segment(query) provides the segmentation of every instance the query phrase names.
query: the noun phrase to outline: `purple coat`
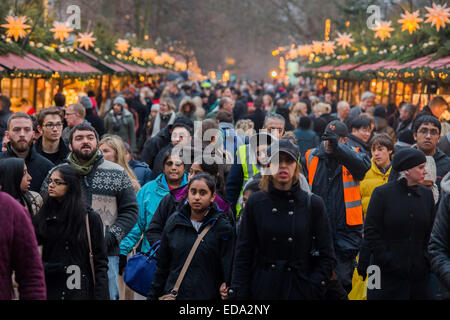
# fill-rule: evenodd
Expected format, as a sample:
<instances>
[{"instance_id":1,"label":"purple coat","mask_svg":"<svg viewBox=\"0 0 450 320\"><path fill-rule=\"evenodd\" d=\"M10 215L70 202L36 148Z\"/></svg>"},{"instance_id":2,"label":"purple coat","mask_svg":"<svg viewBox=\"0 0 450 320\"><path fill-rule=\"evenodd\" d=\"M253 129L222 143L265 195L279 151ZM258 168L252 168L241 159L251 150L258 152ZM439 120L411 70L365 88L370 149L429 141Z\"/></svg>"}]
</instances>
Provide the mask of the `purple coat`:
<instances>
[{"instance_id":1,"label":"purple coat","mask_svg":"<svg viewBox=\"0 0 450 320\"><path fill-rule=\"evenodd\" d=\"M15 270L15 278L19 286L19 300L46 300L46 288L43 267L33 226L28 211L16 201L8 193L0 192L0 300L10 300L14 298L12 280L12 274Z\"/></svg>"}]
</instances>

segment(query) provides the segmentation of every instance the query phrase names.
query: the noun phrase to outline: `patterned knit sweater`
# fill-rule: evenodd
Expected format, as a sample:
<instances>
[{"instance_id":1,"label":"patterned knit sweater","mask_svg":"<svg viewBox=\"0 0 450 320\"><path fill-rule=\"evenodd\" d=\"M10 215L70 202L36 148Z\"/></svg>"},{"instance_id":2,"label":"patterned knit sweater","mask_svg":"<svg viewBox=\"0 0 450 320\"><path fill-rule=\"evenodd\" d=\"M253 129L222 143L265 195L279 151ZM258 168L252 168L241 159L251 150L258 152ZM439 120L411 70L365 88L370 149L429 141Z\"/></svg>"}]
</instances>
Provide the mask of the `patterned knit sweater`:
<instances>
[{"instance_id":1,"label":"patterned knit sweater","mask_svg":"<svg viewBox=\"0 0 450 320\"><path fill-rule=\"evenodd\" d=\"M120 254L119 245L122 240L134 226L138 219L139 211L135 193L130 179L128 175L122 167L112 162L103 159L101 154L95 163L93 168L89 174L81 178L82 187L89 206L100 215L104 226L105 236L107 244L108 256L116 256ZM47 178L41 188L41 194L46 194L48 187Z\"/></svg>"}]
</instances>

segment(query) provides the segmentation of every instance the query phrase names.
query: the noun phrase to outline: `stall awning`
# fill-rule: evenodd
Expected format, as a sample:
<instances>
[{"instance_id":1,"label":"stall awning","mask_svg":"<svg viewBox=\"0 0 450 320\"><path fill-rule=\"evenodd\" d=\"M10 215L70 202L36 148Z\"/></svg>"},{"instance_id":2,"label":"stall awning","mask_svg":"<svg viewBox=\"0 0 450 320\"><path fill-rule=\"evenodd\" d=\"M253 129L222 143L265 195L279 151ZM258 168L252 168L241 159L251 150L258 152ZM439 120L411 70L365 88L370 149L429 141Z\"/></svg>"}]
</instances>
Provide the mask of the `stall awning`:
<instances>
[{"instance_id":1,"label":"stall awning","mask_svg":"<svg viewBox=\"0 0 450 320\"><path fill-rule=\"evenodd\" d=\"M319 72L328 72L334 69L336 67L332 66L323 66L318 68L314 71Z\"/></svg>"},{"instance_id":2,"label":"stall awning","mask_svg":"<svg viewBox=\"0 0 450 320\"><path fill-rule=\"evenodd\" d=\"M117 60L115 60L114 63L118 65L132 73L137 73L144 74L149 72L144 68L140 66L136 65L127 64Z\"/></svg>"},{"instance_id":3,"label":"stall awning","mask_svg":"<svg viewBox=\"0 0 450 320\"><path fill-rule=\"evenodd\" d=\"M61 59L62 62L67 65L77 70L77 72L82 73L101 74L101 71L95 68L89 64L84 62L76 61L69 61L65 59Z\"/></svg>"},{"instance_id":4,"label":"stall awning","mask_svg":"<svg viewBox=\"0 0 450 320\"><path fill-rule=\"evenodd\" d=\"M55 72L61 73L70 72L70 73L74 72L78 72L79 71L70 66L51 59L48 60L48 61L27 53L25 56L30 59L38 63Z\"/></svg>"},{"instance_id":5,"label":"stall awning","mask_svg":"<svg viewBox=\"0 0 450 320\"><path fill-rule=\"evenodd\" d=\"M350 71L360 66L360 64L345 64L338 66L334 68L334 70L341 71Z\"/></svg>"},{"instance_id":6,"label":"stall awning","mask_svg":"<svg viewBox=\"0 0 450 320\"><path fill-rule=\"evenodd\" d=\"M450 68L450 56L449 56L447 57L446 57L432 61L424 65L424 67L435 69L439 69Z\"/></svg>"},{"instance_id":7,"label":"stall awning","mask_svg":"<svg viewBox=\"0 0 450 320\"><path fill-rule=\"evenodd\" d=\"M91 60L95 65L98 64L101 66L106 67L108 71L112 71L114 73L125 73L129 71L119 65L107 62L84 50L80 48L76 48L76 50Z\"/></svg>"},{"instance_id":8,"label":"stall awning","mask_svg":"<svg viewBox=\"0 0 450 320\"><path fill-rule=\"evenodd\" d=\"M15 70L22 71L41 72L51 74L52 70L44 66L25 56L22 57L14 54L9 54L0 56L0 65L7 69L11 71Z\"/></svg>"}]
</instances>

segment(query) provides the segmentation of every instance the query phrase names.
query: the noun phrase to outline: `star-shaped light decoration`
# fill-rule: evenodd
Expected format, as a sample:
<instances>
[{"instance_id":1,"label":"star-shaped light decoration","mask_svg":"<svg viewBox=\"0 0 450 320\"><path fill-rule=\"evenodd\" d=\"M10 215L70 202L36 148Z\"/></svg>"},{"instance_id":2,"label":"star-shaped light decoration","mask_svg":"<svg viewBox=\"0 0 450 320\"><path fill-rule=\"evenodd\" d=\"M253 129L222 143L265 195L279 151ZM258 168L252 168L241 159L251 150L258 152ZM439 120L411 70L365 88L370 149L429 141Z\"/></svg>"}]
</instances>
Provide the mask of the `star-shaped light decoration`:
<instances>
[{"instance_id":1,"label":"star-shaped light decoration","mask_svg":"<svg viewBox=\"0 0 450 320\"><path fill-rule=\"evenodd\" d=\"M87 33L80 33L79 32L77 41L78 41L80 45L78 46L86 48L85 49L85 50L89 50L90 47L94 47L94 43L96 40L95 36L94 38L93 36L93 32L89 33L85 32Z\"/></svg>"},{"instance_id":2,"label":"star-shaped light decoration","mask_svg":"<svg viewBox=\"0 0 450 320\"><path fill-rule=\"evenodd\" d=\"M432 8L426 7L424 8L429 12L424 17L429 18L424 22L429 23L431 23L431 25L436 27L437 31L439 31L440 27L445 28L445 24L450 23L450 8L447 8L447 6L445 3L443 6L434 4L433 2Z\"/></svg>"},{"instance_id":3,"label":"star-shaped light decoration","mask_svg":"<svg viewBox=\"0 0 450 320\"><path fill-rule=\"evenodd\" d=\"M322 52L323 44L321 41L313 41L312 46L312 51L316 54L320 54Z\"/></svg>"},{"instance_id":4,"label":"star-shaped light decoration","mask_svg":"<svg viewBox=\"0 0 450 320\"><path fill-rule=\"evenodd\" d=\"M69 33L73 31L73 28L68 27L68 25L64 22L62 23L58 22L54 22L53 26L55 26L49 31L52 31L54 34L54 39L61 41L59 42L65 42L63 41L67 38L69 38Z\"/></svg>"},{"instance_id":5,"label":"star-shaped light decoration","mask_svg":"<svg viewBox=\"0 0 450 320\"><path fill-rule=\"evenodd\" d=\"M323 47L322 49L323 51L327 56L333 54L336 47L335 46L334 41L324 41L323 43Z\"/></svg>"},{"instance_id":6,"label":"star-shaped light decoration","mask_svg":"<svg viewBox=\"0 0 450 320\"><path fill-rule=\"evenodd\" d=\"M141 52L142 59L147 60L153 60L158 54L156 50L154 49L143 49Z\"/></svg>"},{"instance_id":7,"label":"star-shaped light decoration","mask_svg":"<svg viewBox=\"0 0 450 320\"><path fill-rule=\"evenodd\" d=\"M115 44L117 51L121 52L119 53L123 53L127 52L130 46L129 41L127 40L119 39Z\"/></svg>"},{"instance_id":8,"label":"star-shaped light decoration","mask_svg":"<svg viewBox=\"0 0 450 320\"><path fill-rule=\"evenodd\" d=\"M351 34L345 33L342 34L338 32L338 38L336 39L337 45L345 49L348 47L351 47L351 43L354 42L354 39L353 39Z\"/></svg>"},{"instance_id":9,"label":"star-shaped light decoration","mask_svg":"<svg viewBox=\"0 0 450 320\"><path fill-rule=\"evenodd\" d=\"M383 42L385 38L390 38L391 36L391 34L390 33L394 30L391 26L392 22L390 21L386 22L382 21L380 21L375 28L372 29L376 32L375 34L375 38L380 38Z\"/></svg>"},{"instance_id":10,"label":"star-shaped light decoration","mask_svg":"<svg viewBox=\"0 0 450 320\"><path fill-rule=\"evenodd\" d=\"M30 25L25 24L26 20L27 22L27 17L23 16L17 17L9 16L6 18L8 23L4 24L0 25L4 28L8 29L6 32L7 36L12 38L16 41L20 38L21 38L25 37L27 33L26 30L30 28Z\"/></svg>"},{"instance_id":11,"label":"star-shaped light decoration","mask_svg":"<svg viewBox=\"0 0 450 320\"><path fill-rule=\"evenodd\" d=\"M424 20L421 18L419 18L419 10L416 11L412 13L406 10L405 13L401 14L401 19L398 20L398 23L402 24L402 32L406 30L408 30L410 34L411 34L418 29L420 29L419 22L421 22Z\"/></svg>"},{"instance_id":12,"label":"star-shaped light decoration","mask_svg":"<svg viewBox=\"0 0 450 320\"><path fill-rule=\"evenodd\" d=\"M135 58L140 58L141 56L141 49L136 47L133 47L131 50L131 56L133 56Z\"/></svg>"}]
</instances>

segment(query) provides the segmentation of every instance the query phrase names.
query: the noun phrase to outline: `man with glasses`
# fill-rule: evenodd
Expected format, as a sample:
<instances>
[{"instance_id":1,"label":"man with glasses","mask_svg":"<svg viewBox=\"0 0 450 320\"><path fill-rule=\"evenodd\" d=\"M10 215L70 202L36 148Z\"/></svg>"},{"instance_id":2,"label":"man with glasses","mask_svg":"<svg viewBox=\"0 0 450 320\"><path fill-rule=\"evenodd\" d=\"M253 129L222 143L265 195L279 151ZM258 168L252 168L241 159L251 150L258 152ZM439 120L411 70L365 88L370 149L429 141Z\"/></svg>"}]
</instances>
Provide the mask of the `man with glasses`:
<instances>
[{"instance_id":1,"label":"man with glasses","mask_svg":"<svg viewBox=\"0 0 450 320\"><path fill-rule=\"evenodd\" d=\"M4 152L0 153L0 159L14 157L20 158L24 159L29 173L32 178L30 186L31 191L39 192L41 186L49 170L54 166L53 163L38 153L33 146L33 141L35 134L31 117L25 113L19 112L12 115L9 119L7 125L7 130L5 134L8 139L7 150Z\"/></svg>"},{"instance_id":2,"label":"man with glasses","mask_svg":"<svg viewBox=\"0 0 450 320\"><path fill-rule=\"evenodd\" d=\"M67 127L63 130L62 134L62 138L67 145L69 142L69 137L71 129L78 125L82 123L91 124L85 120L86 113L86 109L84 107L81 103L77 103L68 106L65 115L65 119L67 123Z\"/></svg>"},{"instance_id":3,"label":"man with glasses","mask_svg":"<svg viewBox=\"0 0 450 320\"><path fill-rule=\"evenodd\" d=\"M352 147L357 148L362 152L366 154L371 158L370 146L369 148L368 142L371 136L373 128L372 125L372 121L368 117L364 116L358 116L352 120L350 128L352 134L349 134L347 144Z\"/></svg>"},{"instance_id":4,"label":"man with glasses","mask_svg":"<svg viewBox=\"0 0 450 320\"><path fill-rule=\"evenodd\" d=\"M56 107L52 107L41 110L38 116L38 129L41 135L35 143L35 148L37 152L49 160L55 165L57 165L64 162L70 150L61 138L63 129L63 123L64 119L62 111Z\"/></svg>"}]
</instances>

